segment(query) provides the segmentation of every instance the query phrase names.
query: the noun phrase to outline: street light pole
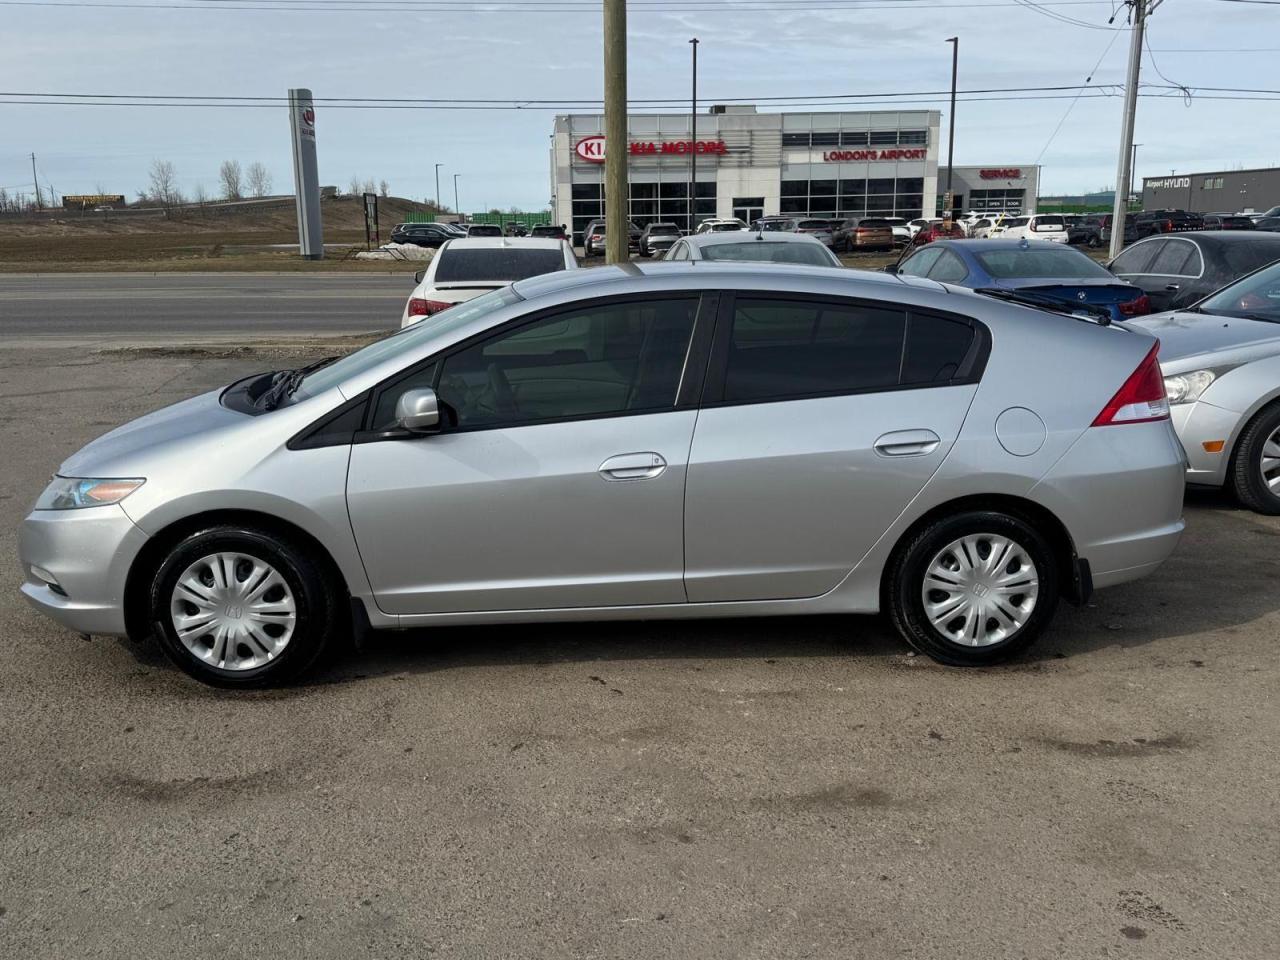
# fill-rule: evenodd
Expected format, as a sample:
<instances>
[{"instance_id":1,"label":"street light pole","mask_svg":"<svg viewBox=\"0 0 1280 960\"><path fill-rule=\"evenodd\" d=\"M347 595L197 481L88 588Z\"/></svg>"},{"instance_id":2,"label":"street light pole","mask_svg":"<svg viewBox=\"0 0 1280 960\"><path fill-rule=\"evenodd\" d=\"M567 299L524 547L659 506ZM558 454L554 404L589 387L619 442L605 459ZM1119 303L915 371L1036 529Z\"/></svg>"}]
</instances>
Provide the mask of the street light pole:
<instances>
[{"instance_id":1,"label":"street light pole","mask_svg":"<svg viewBox=\"0 0 1280 960\"><path fill-rule=\"evenodd\" d=\"M435 191L434 202L438 213L440 207L439 170L442 164L440 163L435 163Z\"/></svg>"},{"instance_id":2,"label":"street light pole","mask_svg":"<svg viewBox=\"0 0 1280 960\"><path fill-rule=\"evenodd\" d=\"M611 264L628 261L629 238L628 231L629 213L628 170L627 57L626 0L603 0L604 72L605 168L606 261Z\"/></svg>"},{"instance_id":3,"label":"street light pole","mask_svg":"<svg viewBox=\"0 0 1280 960\"><path fill-rule=\"evenodd\" d=\"M460 174L456 173L453 175L455 199L455 213L460 219L461 213L458 197L458 179Z\"/></svg>"},{"instance_id":4,"label":"street light pole","mask_svg":"<svg viewBox=\"0 0 1280 960\"><path fill-rule=\"evenodd\" d=\"M953 187L953 167L957 81L958 75L958 37L953 37L945 41L953 45L953 64L951 86L948 150L947 174L945 198L944 220L952 220L954 199L952 191Z\"/></svg>"},{"instance_id":5,"label":"street light pole","mask_svg":"<svg viewBox=\"0 0 1280 960\"><path fill-rule=\"evenodd\" d=\"M697 53L699 41L696 37L689 41L692 48L692 81L690 127L691 136L690 147L690 201L688 225L689 232L693 233L697 226L697 172L696 155L697 133Z\"/></svg>"},{"instance_id":6,"label":"street light pole","mask_svg":"<svg viewBox=\"0 0 1280 960\"><path fill-rule=\"evenodd\" d=\"M1146 0L1132 0L1133 18L1121 134L1109 251L1109 255L1113 258L1119 254L1124 244L1124 220L1132 187L1131 155L1134 132L1137 92L1140 71L1143 39L1147 9Z\"/></svg>"}]
</instances>

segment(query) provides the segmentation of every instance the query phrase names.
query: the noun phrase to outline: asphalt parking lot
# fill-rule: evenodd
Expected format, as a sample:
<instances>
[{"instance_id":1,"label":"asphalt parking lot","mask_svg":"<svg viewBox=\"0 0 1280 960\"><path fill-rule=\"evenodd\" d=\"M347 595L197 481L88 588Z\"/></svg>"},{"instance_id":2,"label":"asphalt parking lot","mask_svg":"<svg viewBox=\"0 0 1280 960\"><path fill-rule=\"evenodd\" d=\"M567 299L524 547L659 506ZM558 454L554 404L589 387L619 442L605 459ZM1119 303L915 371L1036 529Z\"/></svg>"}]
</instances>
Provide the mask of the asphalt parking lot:
<instances>
[{"instance_id":1,"label":"asphalt parking lot","mask_svg":"<svg viewBox=\"0 0 1280 960\"><path fill-rule=\"evenodd\" d=\"M0 599L0 957L118 957L815 958L1273 957L1280 932L1280 863L1279 520L1247 514L1216 494L1191 497L1185 540L1158 576L1099 594L1087 609L1064 608L1031 658L1000 668L957 672L908 655L877 618L848 618L473 628L374 638L367 649L299 687L234 696L202 687L166 664L153 644L75 637L34 614L19 598L15 527L62 458L115 424L259 368L297 364L264 351L228 358L198 351L134 353L33 345L0 347L0 547L8 573Z\"/></svg>"}]
</instances>

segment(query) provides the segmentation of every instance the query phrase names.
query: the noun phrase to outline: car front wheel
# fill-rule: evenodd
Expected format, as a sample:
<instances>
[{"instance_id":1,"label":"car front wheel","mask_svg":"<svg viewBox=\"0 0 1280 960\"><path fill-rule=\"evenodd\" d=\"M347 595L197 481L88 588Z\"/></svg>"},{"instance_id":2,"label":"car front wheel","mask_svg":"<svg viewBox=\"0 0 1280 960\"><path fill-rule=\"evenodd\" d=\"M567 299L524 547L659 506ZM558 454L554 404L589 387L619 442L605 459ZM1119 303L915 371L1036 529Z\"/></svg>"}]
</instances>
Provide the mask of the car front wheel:
<instances>
[{"instance_id":1,"label":"car front wheel","mask_svg":"<svg viewBox=\"0 0 1280 960\"><path fill-rule=\"evenodd\" d=\"M1246 507L1261 514L1280 515L1280 403L1274 403L1262 409L1248 424L1238 440L1229 475L1230 481L1237 499Z\"/></svg>"},{"instance_id":2,"label":"car front wheel","mask_svg":"<svg viewBox=\"0 0 1280 960\"><path fill-rule=\"evenodd\" d=\"M347 618L340 591L308 551L273 533L237 526L218 525L193 532L174 546L159 565L149 589L150 621L156 625L163 650L180 669L208 684L227 687L273 686L298 676L331 649Z\"/></svg>"},{"instance_id":3,"label":"car front wheel","mask_svg":"<svg viewBox=\"0 0 1280 960\"><path fill-rule=\"evenodd\" d=\"M942 663L959 666L979 666L1000 662L1026 649L1037 638L1052 617L1059 595L1059 568L1049 544L1032 526L1014 515L991 511L975 511L935 520L916 533L893 554L886 586L887 612L895 628L909 645Z\"/></svg>"}]
</instances>

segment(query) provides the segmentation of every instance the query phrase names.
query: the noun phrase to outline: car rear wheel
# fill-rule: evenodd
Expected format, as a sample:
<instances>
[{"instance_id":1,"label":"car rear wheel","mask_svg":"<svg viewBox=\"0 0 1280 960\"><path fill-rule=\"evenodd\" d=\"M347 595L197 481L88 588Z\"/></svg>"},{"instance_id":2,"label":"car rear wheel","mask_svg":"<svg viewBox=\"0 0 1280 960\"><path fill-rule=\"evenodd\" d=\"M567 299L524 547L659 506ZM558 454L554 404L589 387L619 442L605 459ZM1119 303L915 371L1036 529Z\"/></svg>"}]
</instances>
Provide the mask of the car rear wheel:
<instances>
[{"instance_id":1,"label":"car rear wheel","mask_svg":"<svg viewBox=\"0 0 1280 960\"><path fill-rule=\"evenodd\" d=\"M1231 483L1237 498L1246 507L1261 514L1280 515L1280 403L1273 403L1260 411L1246 426L1237 444L1230 471Z\"/></svg>"},{"instance_id":2,"label":"car rear wheel","mask_svg":"<svg viewBox=\"0 0 1280 960\"><path fill-rule=\"evenodd\" d=\"M245 527L220 525L196 531L177 543L163 560L153 578L149 593L151 623L155 624L163 650L178 667L202 682L225 687L255 687L279 684L297 676L331 650L347 619L340 594L325 571L305 550L276 535Z\"/></svg>"},{"instance_id":3,"label":"car rear wheel","mask_svg":"<svg viewBox=\"0 0 1280 960\"><path fill-rule=\"evenodd\" d=\"M935 520L916 533L893 554L886 589L887 612L896 630L912 647L942 663L959 666L979 666L1000 662L1024 650L1037 638L1052 617L1059 595L1059 569L1049 544L1034 528L1018 517L999 512L975 511Z\"/></svg>"}]
</instances>

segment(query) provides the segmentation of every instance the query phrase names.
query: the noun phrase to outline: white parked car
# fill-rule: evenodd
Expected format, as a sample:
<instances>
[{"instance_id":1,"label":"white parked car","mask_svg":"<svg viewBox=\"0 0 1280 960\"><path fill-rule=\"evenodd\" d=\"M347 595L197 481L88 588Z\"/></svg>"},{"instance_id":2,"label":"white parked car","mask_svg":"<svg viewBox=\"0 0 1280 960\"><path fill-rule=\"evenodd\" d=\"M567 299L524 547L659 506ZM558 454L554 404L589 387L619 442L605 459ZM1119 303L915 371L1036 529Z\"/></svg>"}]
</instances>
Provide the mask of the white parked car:
<instances>
[{"instance_id":1,"label":"white parked car","mask_svg":"<svg viewBox=\"0 0 1280 960\"><path fill-rule=\"evenodd\" d=\"M742 220L737 218L714 218L701 221L698 225L695 234L703 234L713 232L730 232L748 229L748 225Z\"/></svg>"},{"instance_id":2,"label":"white parked car","mask_svg":"<svg viewBox=\"0 0 1280 960\"><path fill-rule=\"evenodd\" d=\"M441 245L427 269L414 275L417 284L405 306L401 326L405 327L486 292L526 278L579 267L572 249L565 240L551 238L478 237L453 239Z\"/></svg>"},{"instance_id":3,"label":"white parked car","mask_svg":"<svg viewBox=\"0 0 1280 960\"><path fill-rule=\"evenodd\" d=\"M999 227L994 227L988 231L988 237L998 236L1015 239L1037 239L1068 244L1068 231L1064 216L1060 214L1036 214L1034 215L1012 218Z\"/></svg>"},{"instance_id":4,"label":"white parked car","mask_svg":"<svg viewBox=\"0 0 1280 960\"><path fill-rule=\"evenodd\" d=\"M873 214L868 214L879 220L883 220L892 228L895 246L904 246L909 244L914 234L905 218L892 216L880 217Z\"/></svg>"}]
</instances>

